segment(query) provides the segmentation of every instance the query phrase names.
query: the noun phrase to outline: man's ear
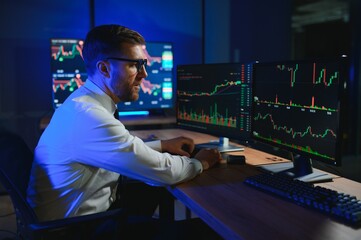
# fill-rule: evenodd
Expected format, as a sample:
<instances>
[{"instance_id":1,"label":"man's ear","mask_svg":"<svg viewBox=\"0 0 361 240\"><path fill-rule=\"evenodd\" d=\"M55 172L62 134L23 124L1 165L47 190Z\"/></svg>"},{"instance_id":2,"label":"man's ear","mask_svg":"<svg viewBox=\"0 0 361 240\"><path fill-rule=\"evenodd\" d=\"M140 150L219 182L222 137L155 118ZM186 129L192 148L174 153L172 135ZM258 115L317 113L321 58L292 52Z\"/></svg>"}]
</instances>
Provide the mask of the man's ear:
<instances>
[{"instance_id":1,"label":"man's ear","mask_svg":"<svg viewBox=\"0 0 361 240\"><path fill-rule=\"evenodd\" d=\"M102 61L98 61L96 65L97 67L98 72L105 77L109 78L110 76L110 66L108 62Z\"/></svg>"}]
</instances>

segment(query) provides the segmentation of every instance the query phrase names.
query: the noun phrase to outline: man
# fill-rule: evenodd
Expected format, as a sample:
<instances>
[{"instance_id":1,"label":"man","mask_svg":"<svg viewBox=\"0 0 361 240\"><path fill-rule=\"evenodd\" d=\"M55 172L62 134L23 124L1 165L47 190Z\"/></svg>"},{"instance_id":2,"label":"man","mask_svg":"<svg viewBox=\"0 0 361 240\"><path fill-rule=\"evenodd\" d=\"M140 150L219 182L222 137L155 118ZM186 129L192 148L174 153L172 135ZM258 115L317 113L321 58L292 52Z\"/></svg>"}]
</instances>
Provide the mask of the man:
<instances>
[{"instance_id":1,"label":"man","mask_svg":"<svg viewBox=\"0 0 361 240\"><path fill-rule=\"evenodd\" d=\"M122 101L134 101L138 99L141 81L147 77L145 55L142 48L145 42L142 36L138 33L125 27L114 25L104 25L93 28L88 34L84 43L83 56L88 75L88 79L85 84L74 92L54 114L48 126L41 137L35 151L35 155L27 195L28 202L32 206L40 220L52 220L107 211L115 200L115 191L120 174L152 185L162 186L175 184L189 180L215 164L222 158L217 150L202 150L193 158L189 158L194 145L192 140L184 137L180 137L173 139L145 143L140 139L132 135L127 131L122 123L113 116L116 111L116 104ZM189 152L182 150L189 148Z\"/></svg>"}]
</instances>

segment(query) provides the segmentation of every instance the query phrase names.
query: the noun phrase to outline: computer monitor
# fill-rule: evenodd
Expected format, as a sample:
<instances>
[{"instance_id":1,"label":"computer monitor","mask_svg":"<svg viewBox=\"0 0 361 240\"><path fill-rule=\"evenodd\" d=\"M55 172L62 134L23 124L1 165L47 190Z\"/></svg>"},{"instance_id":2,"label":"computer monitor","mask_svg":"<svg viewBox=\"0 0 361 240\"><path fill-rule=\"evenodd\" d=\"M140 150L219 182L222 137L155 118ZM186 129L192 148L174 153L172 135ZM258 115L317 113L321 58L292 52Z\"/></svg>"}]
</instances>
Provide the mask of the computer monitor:
<instances>
[{"instance_id":1,"label":"computer monitor","mask_svg":"<svg viewBox=\"0 0 361 240\"><path fill-rule=\"evenodd\" d=\"M146 57L148 59L147 68L148 77L142 81L141 88L138 100L133 102L122 102L118 104L119 111L124 115L136 115L144 113L148 115L150 111L157 112L166 109L174 108L174 88L173 67L173 48L171 43L165 42L148 42L143 46ZM71 93L84 84L87 78L87 75L82 57L83 40L79 39L51 39L51 66L53 97L53 102L54 108L59 107Z\"/></svg>"},{"instance_id":2,"label":"computer monitor","mask_svg":"<svg viewBox=\"0 0 361 240\"><path fill-rule=\"evenodd\" d=\"M54 108L59 107L71 93L83 85L87 78L87 75L82 57L83 40L79 39L61 39L56 38L50 39L51 51L51 70L52 80L53 100L53 104Z\"/></svg>"},{"instance_id":3,"label":"computer monitor","mask_svg":"<svg viewBox=\"0 0 361 240\"><path fill-rule=\"evenodd\" d=\"M252 120L251 126L252 130L252 137L255 141L265 143L291 152L294 157L293 168L284 171L295 177L301 177L312 173L312 160L318 160L333 165L341 165L342 139L343 102L348 75L346 59L333 60L287 61L260 63L254 64L253 81L253 97Z\"/></svg>"},{"instance_id":4,"label":"computer monitor","mask_svg":"<svg viewBox=\"0 0 361 240\"><path fill-rule=\"evenodd\" d=\"M229 138L240 143L245 143L250 139L251 123L251 115L252 89L251 83L252 79L252 63L220 63L216 64L203 64L181 65L177 65L177 102L176 107L177 113L176 122L179 127L195 131L202 132L216 136Z\"/></svg>"},{"instance_id":5,"label":"computer monitor","mask_svg":"<svg viewBox=\"0 0 361 240\"><path fill-rule=\"evenodd\" d=\"M133 102L122 102L118 104L118 108L123 115L126 114L130 115L142 113L146 114L159 113L166 109L170 109L174 107L174 100L175 96L174 91L173 62L173 47L172 43L166 42L147 42L145 46L143 46L146 57L148 61L146 70L149 76L142 81L138 100Z\"/></svg>"}]
</instances>

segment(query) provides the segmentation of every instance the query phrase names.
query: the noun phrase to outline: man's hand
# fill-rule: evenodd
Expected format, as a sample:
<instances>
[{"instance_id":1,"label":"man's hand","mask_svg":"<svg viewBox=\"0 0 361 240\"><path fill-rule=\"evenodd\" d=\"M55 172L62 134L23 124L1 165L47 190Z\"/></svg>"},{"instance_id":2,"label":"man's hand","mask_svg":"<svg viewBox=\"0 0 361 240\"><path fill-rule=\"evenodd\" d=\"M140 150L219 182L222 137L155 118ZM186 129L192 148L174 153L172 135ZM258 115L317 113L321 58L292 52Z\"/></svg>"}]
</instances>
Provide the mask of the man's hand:
<instances>
[{"instance_id":1,"label":"man's hand","mask_svg":"<svg viewBox=\"0 0 361 240\"><path fill-rule=\"evenodd\" d=\"M206 170L222 160L222 158L220 152L216 149L202 149L193 157L198 160L202 163L203 169L204 170Z\"/></svg>"},{"instance_id":2,"label":"man's hand","mask_svg":"<svg viewBox=\"0 0 361 240\"><path fill-rule=\"evenodd\" d=\"M175 138L167 140L161 140L161 145L163 153L164 152L168 152L172 154L180 155L190 157L190 154L193 152L194 148L194 143L192 139L184 137L178 137L176 138Z\"/></svg>"}]
</instances>

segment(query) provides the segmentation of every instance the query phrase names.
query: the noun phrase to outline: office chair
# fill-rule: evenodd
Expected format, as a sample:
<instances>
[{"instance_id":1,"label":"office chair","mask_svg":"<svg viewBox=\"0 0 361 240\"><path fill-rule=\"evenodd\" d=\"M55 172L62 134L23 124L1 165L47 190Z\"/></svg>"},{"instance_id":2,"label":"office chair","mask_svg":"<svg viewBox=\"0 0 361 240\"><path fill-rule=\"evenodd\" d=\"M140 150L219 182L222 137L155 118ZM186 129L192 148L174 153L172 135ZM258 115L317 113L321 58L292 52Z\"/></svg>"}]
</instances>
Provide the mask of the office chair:
<instances>
[{"instance_id":1,"label":"office chair","mask_svg":"<svg viewBox=\"0 0 361 240\"><path fill-rule=\"evenodd\" d=\"M82 216L43 222L39 221L35 213L26 200L26 191L29 179L33 158L33 154L25 142L20 136L10 132L4 131L0 131L0 182L8 192L12 201L15 210L17 226L17 239L75 239L116 239L121 237L122 225L125 221L126 217L125 211L121 209L117 209L99 213Z\"/></svg>"}]
</instances>

